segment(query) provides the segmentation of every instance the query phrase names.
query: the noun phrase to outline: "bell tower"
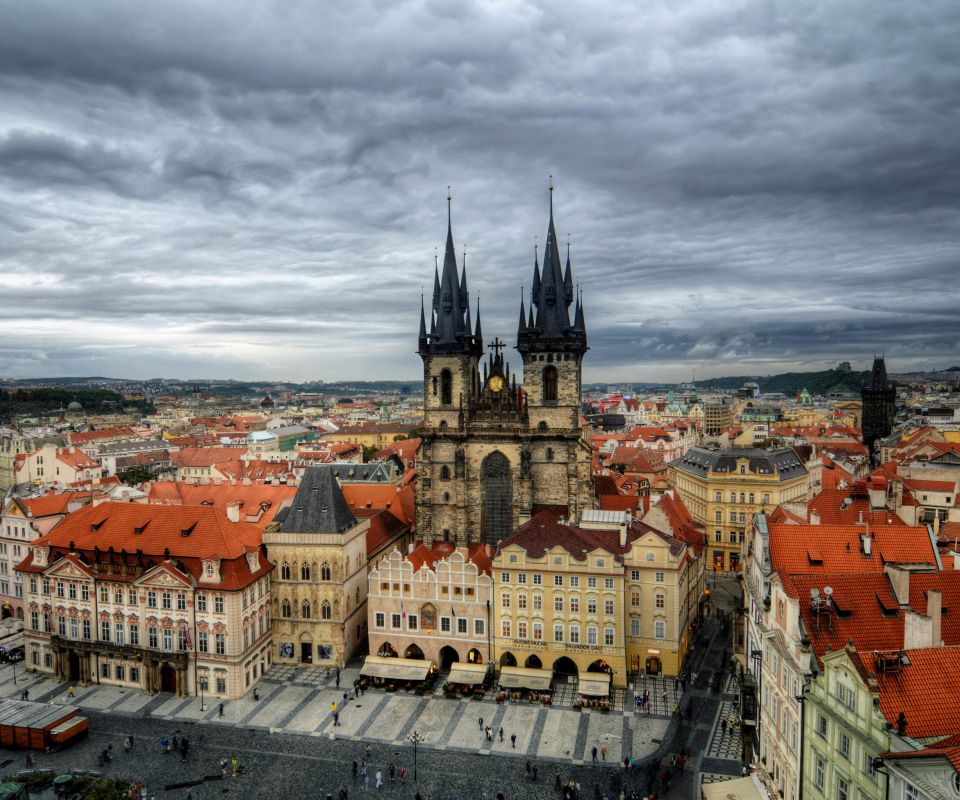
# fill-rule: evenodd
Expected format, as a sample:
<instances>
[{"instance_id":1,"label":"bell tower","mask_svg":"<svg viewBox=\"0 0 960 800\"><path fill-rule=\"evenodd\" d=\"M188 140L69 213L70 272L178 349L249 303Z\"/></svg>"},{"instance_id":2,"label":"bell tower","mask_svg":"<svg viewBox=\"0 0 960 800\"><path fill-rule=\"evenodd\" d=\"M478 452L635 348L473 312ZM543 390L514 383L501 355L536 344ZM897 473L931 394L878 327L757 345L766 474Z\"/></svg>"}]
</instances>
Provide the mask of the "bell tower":
<instances>
[{"instance_id":1,"label":"bell tower","mask_svg":"<svg viewBox=\"0 0 960 800\"><path fill-rule=\"evenodd\" d=\"M479 305L475 330L471 322L465 258L459 279L452 232L451 197L448 193L448 227L442 273L436 264L429 333L422 301L418 352L424 363L424 411L421 433L423 441L418 459L417 506L417 533L425 539L454 537L464 526L462 514L455 513L458 493L451 480L455 473L462 475L462 448L457 445L457 433L464 423L464 410L472 405L478 389L476 379L483 350ZM443 507L442 519L434 519L433 507L436 503Z\"/></svg>"}]
</instances>

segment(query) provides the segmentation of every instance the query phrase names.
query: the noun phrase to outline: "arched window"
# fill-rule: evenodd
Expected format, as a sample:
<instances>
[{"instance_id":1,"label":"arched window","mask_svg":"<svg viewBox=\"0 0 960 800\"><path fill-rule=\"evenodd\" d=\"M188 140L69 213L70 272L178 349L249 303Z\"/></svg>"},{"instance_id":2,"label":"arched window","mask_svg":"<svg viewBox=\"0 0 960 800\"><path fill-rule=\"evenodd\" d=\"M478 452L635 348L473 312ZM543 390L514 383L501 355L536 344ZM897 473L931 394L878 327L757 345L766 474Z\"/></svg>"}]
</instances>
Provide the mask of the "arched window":
<instances>
[{"instance_id":1,"label":"arched window","mask_svg":"<svg viewBox=\"0 0 960 800\"><path fill-rule=\"evenodd\" d=\"M309 619L311 616L311 612L310 605L309 601L304 600L302 604L302 619Z\"/></svg>"},{"instance_id":2,"label":"arched window","mask_svg":"<svg viewBox=\"0 0 960 800\"><path fill-rule=\"evenodd\" d=\"M557 400L557 373L556 368L551 366L544 369L543 376L543 397L544 401L548 402Z\"/></svg>"},{"instance_id":3,"label":"arched window","mask_svg":"<svg viewBox=\"0 0 960 800\"><path fill-rule=\"evenodd\" d=\"M284 618L291 618L291 606L289 601L285 599L282 604L282 608L281 613Z\"/></svg>"},{"instance_id":4,"label":"arched window","mask_svg":"<svg viewBox=\"0 0 960 800\"><path fill-rule=\"evenodd\" d=\"M730 502L735 504L736 500L736 493L731 491L730 496Z\"/></svg>"},{"instance_id":5,"label":"arched window","mask_svg":"<svg viewBox=\"0 0 960 800\"><path fill-rule=\"evenodd\" d=\"M329 601L325 600L322 605L321 609L322 619L328 620L331 619L331 607Z\"/></svg>"},{"instance_id":6,"label":"arched window","mask_svg":"<svg viewBox=\"0 0 960 800\"><path fill-rule=\"evenodd\" d=\"M301 580L306 581L310 581L310 567L305 561L301 566Z\"/></svg>"},{"instance_id":7,"label":"arched window","mask_svg":"<svg viewBox=\"0 0 960 800\"><path fill-rule=\"evenodd\" d=\"M440 429L445 429L447 428L447 424L446 420L441 420L440 425L439 424Z\"/></svg>"},{"instance_id":8,"label":"arched window","mask_svg":"<svg viewBox=\"0 0 960 800\"><path fill-rule=\"evenodd\" d=\"M289 564L286 562L284 562L281 568L281 579L286 580L290 580L291 576L291 572Z\"/></svg>"},{"instance_id":9,"label":"arched window","mask_svg":"<svg viewBox=\"0 0 960 800\"><path fill-rule=\"evenodd\" d=\"M538 423L538 430L546 430L547 428L547 423L544 421L542 421Z\"/></svg>"},{"instance_id":10,"label":"arched window","mask_svg":"<svg viewBox=\"0 0 960 800\"><path fill-rule=\"evenodd\" d=\"M452 404L452 375L450 371L445 368L441 373L441 404L448 405Z\"/></svg>"},{"instance_id":11,"label":"arched window","mask_svg":"<svg viewBox=\"0 0 960 800\"><path fill-rule=\"evenodd\" d=\"M441 467L440 476L441 480L450 480L450 472L449 467L445 465Z\"/></svg>"},{"instance_id":12,"label":"arched window","mask_svg":"<svg viewBox=\"0 0 960 800\"><path fill-rule=\"evenodd\" d=\"M745 503L745 494L741 492L740 495L740 503Z\"/></svg>"},{"instance_id":13,"label":"arched window","mask_svg":"<svg viewBox=\"0 0 960 800\"><path fill-rule=\"evenodd\" d=\"M321 568L320 573L322 581L327 581L331 580L331 572L329 564L326 562L324 562Z\"/></svg>"},{"instance_id":14,"label":"arched window","mask_svg":"<svg viewBox=\"0 0 960 800\"><path fill-rule=\"evenodd\" d=\"M552 448L547 448L546 455L546 460L551 461L553 460L553 452Z\"/></svg>"},{"instance_id":15,"label":"arched window","mask_svg":"<svg viewBox=\"0 0 960 800\"><path fill-rule=\"evenodd\" d=\"M755 496L753 492L749 493L749 498L748 502L753 505Z\"/></svg>"},{"instance_id":16,"label":"arched window","mask_svg":"<svg viewBox=\"0 0 960 800\"><path fill-rule=\"evenodd\" d=\"M483 485L483 543L495 544L512 533L512 487L511 466L508 458L497 450L485 458L482 465Z\"/></svg>"},{"instance_id":17,"label":"arched window","mask_svg":"<svg viewBox=\"0 0 960 800\"><path fill-rule=\"evenodd\" d=\"M450 502L450 493L448 492L444 492L443 497L443 502L447 503Z\"/></svg>"}]
</instances>

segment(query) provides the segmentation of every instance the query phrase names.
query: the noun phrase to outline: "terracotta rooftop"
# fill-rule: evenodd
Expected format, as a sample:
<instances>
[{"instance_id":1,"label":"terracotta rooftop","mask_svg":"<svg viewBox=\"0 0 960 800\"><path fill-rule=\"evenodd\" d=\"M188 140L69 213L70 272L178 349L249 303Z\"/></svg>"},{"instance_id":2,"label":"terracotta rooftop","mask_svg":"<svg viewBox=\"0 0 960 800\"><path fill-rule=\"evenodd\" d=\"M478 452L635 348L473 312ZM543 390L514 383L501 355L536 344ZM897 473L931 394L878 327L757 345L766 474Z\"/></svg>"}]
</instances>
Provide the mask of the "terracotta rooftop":
<instances>
[{"instance_id":1,"label":"terracotta rooftop","mask_svg":"<svg viewBox=\"0 0 960 800\"><path fill-rule=\"evenodd\" d=\"M960 703L956 702L960 694L960 647L950 646L906 650L905 654L910 663L895 673L884 673L877 670L875 653L859 651L850 655L863 676L869 676L871 670L875 672L880 711L889 722L895 723L900 713L904 713L907 723L906 734L917 741L930 737L951 736L960 730Z\"/></svg>"}]
</instances>

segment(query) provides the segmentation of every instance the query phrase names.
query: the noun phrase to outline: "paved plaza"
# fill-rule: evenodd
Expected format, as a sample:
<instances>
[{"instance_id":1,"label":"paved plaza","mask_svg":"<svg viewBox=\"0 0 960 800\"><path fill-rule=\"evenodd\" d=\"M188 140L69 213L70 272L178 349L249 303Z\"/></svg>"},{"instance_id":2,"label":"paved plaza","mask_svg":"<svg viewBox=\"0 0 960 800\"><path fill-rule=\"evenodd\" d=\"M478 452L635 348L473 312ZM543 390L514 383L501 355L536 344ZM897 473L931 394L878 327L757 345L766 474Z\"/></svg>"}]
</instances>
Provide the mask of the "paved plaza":
<instances>
[{"instance_id":1,"label":"paved plaza","mask_svg":"<svg viewBox=\"0 0 960 800\"><path fill-rule=\"evenodd\" d=\"M623 772L622 763L627 755L640 761L657 751L666 735L673 706L690 707L694 718L684 720L665 758L692 750L686 773L675 776L669 797L694 797L701 783L739 776L740 764L734 737L722 731L722 722L731 712L737 686L731 678L722 694L691 686L684 695L671 679L646 679L616 691L610 712L572 710L573 693L564 687L554 691L555 706L523 703L496 704L492 690L480 701L370 690L354 700L343 701L343 691L352 691L359 664L342 670L338 689L334 672L321 668L272 667L258 685L260 700L255 702L252 691L239 700L224 702L222 718L218 699L177 699L168 693L150 697L138 692L107 686L74 687L75 698L67 698L68 686L24 671L21 665L0 667L0 697L16 698L24 687L33 701L77 704L90 719L91 738L57 755L39 755L37 766L57 769L96 767L96 754L111 741L119 753L109 769L123 777L146 779L160 796L167 785L219 775L219 758L237 759L245 768L239 777L205 782L193 788L194 799L227 793L242 797L320 798L346 784L352 793L364 792L362 776L353 784L352 761L366 757L373 792L377 767L386 775L390 762L408 769L407 784L386 785L383 793L410 798L419 790L423 798L495 797L502 790L507 798L557 797L552 787L556 776L579 779L592 798L595 783L606 793L612 779L624 779L643 795L645 776ZM688 668L708 673L731 643L710 621L704 630L711 643L691 656ZM189 735L193 756L186 766L177 757L158 754L159 737ZM419 783L412 787L413 748L407 737L419 734ZM137 758L122 754L122 739L132 733L138 738ZM635 693L650 691L651 713L636 710ZM5 772L23 767L23 752L9 752ZM523 778L527 761L540 769L538 783ZM335 727L331 709L338 702L341 724ZM489 742L479 722L496 732ZM502 756L493 770L488 756ZM598 764L592 764L592 748L598 750ZM599 754L606 747L607 763Z\"/></svg>"}]
</instances>

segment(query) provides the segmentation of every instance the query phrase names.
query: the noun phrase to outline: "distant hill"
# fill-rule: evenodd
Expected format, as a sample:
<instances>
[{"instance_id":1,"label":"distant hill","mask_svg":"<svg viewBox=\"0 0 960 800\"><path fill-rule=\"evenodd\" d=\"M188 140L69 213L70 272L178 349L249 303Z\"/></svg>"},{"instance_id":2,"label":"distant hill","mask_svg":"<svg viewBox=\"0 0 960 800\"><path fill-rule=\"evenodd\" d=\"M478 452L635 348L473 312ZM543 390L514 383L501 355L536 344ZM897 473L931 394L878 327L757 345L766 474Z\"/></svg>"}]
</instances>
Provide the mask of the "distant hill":
<instances>
[{"instance_id":1,"label":"distant hill","mask_svg":"<svg viewBox=\"0 0 960 800\"><path fill-rule=\"evenodd\" d=\"M805 388L813 395L821 394L825 395L832 392L845 392L858 393L863 386L868 386L872 374L868 371L858 372L846 372L833 369L819 372L793 372L764 377L748 376L737 376L709 379L697 382L700 387L712 386L716 389L735 391L748 382L756 382L762 392L780 392L789 396L795 396L798 391Z\"/></svg>"}]
</instances>

